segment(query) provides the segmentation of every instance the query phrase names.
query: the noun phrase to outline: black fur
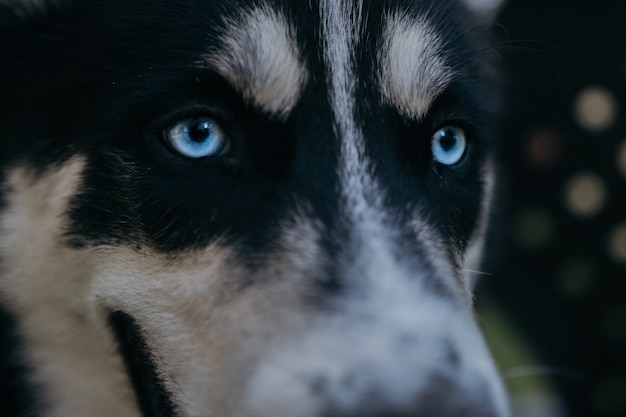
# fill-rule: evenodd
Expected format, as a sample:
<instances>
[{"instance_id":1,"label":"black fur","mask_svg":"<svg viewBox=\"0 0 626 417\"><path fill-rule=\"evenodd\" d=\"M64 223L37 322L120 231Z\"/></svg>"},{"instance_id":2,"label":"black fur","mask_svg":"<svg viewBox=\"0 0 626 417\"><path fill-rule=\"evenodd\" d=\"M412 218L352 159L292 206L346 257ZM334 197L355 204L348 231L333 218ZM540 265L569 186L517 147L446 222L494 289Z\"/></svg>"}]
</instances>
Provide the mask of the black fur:
<instances>
[{"instance_id":1,"label":"black fur","mask_svg":"<svg viewBox=\"0 0 626 417\"><path fill-rule=\"evenodd\" d=\"M16 328L16 320L4 308L0 308L0 415L10 417L14 416L27 417L40 417L36 394L37 388L29 379L31 370L22 354L23 350L23 343Z\"/></svg>"},{"instance_id":2,"label":"black fur","mask_svg":"<svg viewBox=\"0 0 626 417\"><path fill-rule=\"evenodd\" d=\"M108 322L114 333L130 379L136 395L137 402L143 416L148 417L174 417L174 407L169 399L170 395L166 390L159 378L157 371L142 334L142 330L133 318L127 314L119 311L115 311L109 314Z\"/></svg>"},{"instance_id":3,"label":"black fur","mask_svg":"<svg viewBox=\"0 0 626 417\"><path fill-rule=\"evenodd\" d=\"M329 265L351 250L349 219L342 217L337 164L340 150L329 104L326 70L318 51L320 18L313 0L310 10L301 6L308 2L270 1L286 13L296 30L310 76L300 101L285 121L271 116L244 100L226 81L197 63L210 46L218 46L225 16L234 16L251 2L242 0L185 1L145 0L61 1L48 1L45 7L17 6L12 1L0 7L0 167L24 159L41 171L78 153L87 156L87 167L80 193L73 199L66 243L76 247L126 243L170 253L203 247L219 238L238 248L241 261L253 268L275 247L279 224L299 207L304 207L327 228L322 242ZM414 208L420 207L452 249L464 250L476 227L484 185L479 179L479 169L488 154L489 103L479 46L484 34L461 7L454 1L379 1L365 2L367 41L358 47L358 122L363 126L367 152L375 162L375 174L389 197L385 203L401 236L396 243L397 256L413 260L423 249L408 227ZM408 120L381 102L377 88L375 56L382 30L382 16L398 7L411 14L428 14L443 37L448 60L462 74L438 100L423 121ZM162 131L181 118L207 113L222 123L232 140L232 152L227 156L192 161L174 154L163 142ZM11 398L6 397L2 416L29 415L15 410L27 410L33 396L30 389L22 387L24 367L14 360L14 334L9 320L3 320L3 385ZM470 155L462 165L453 168L431 162L431 134L446 124L460 125L469 133ZM141 338L131 319L119 312L110 316L137 391L142 392L133 361L154 381L153 371L142 366L144 358L132 358ZM141 407L145 416L173 415L171 404L156 413L166 395L154 398L139 395ZM346 283L332 270L318 284L328 292L341 292ZM433 270L432 266L419 264L420 269Z\"/></svg>"},{"instance_id":4,"label":"black fur","mask_svg":"<svg viewBox=\"0 0 626 417\"><path fill-rule=\"evenodd\" d=\"M23 17L1 29L0 59L12 65L2 67L4 109L0 118L6 138L0 146L6 158L25 157L42 166L81 152L89 157L86 191L76 198L72 215L75 224L68 232L73 244L94 244L146 238L144 243L167 252L202 246L223 234L254 248L254 253L267 246L274 232L274 225L293 208L294 201L312 203L316 215L329 224L342 224L337 217L337 181L335 165L338 148L326 99L318 92L326 90L323 64L313 51L305 55L313 76L299 105L285 122L273 121L245 102L216 75L198 68L197 61L220 34L222 17L241 7L238 2L182 3L145 1L113 2L77 2L48 16ZM461 249L473 231L482 185L476 182L485 124L480 83L456 83L423 122L401 121L392 109L380 108L380 100L371 86L372 43L363 44L359 55L365 80L359 90L360 114L368 142L368 152L376 155L376 172L398 202L433 207L430 214L444 234ZM162 144L161 131L179 117L207 112L222 121L233 140L234 151L231 160L188 161L170 153ZM474 158L461 171L434 165L428 159L431 134L441 125L453 122L470 129ZM436 20L451 41L451 61L463 67L464 78L480 81L472 45L462 35L469 25L449 17L452 2L434 2L429 13L446 18ZM306 51L318 43L316 7L305 16L298 16L289 4L281 5L296 21L301 47ZM370 33L380 32L380 15L393 6L388 1L368 4ZM396 202L389 202L394 211L406 216ZM421 1L403 7L420 9ZM4 11L3 21L8 21L10 12Z\"/></svg>"}]
</instances>

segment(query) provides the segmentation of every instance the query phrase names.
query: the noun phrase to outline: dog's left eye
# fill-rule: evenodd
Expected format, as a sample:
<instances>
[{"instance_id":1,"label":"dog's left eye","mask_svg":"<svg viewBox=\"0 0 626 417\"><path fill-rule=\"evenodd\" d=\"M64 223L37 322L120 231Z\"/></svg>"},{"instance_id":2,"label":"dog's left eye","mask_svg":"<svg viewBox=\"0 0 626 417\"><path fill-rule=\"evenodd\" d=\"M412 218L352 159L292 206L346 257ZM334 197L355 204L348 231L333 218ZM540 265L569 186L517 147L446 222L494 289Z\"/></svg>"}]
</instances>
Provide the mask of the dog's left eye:
<instances>
[{"instance_id":1,"label":"dog's left eye","mask_svg":"<svg viewBox=\"0 0 626 417\"><path fill-rule=\"evenodd\" d=\"M194 159L222 155L227 152L230 146L229 139L224 130L215 120L207 117L195 117L193 118L183 119L164 131L164 138L168 145L176 152L183 156Z\"/></svg>"},{"instance_id":2,"label":"dog's left eye","mask_svg":"<svg viewBox=\"0 0 626 417\"><path fill-rule=\"evenodd\" d=\"M447 126L438 130L432 137L432 150L433 158L439 163L450 166L457 164L461 161L466 153L467 142L464 130L458 127L451 126Z\"/></svg>"}]
</instances>

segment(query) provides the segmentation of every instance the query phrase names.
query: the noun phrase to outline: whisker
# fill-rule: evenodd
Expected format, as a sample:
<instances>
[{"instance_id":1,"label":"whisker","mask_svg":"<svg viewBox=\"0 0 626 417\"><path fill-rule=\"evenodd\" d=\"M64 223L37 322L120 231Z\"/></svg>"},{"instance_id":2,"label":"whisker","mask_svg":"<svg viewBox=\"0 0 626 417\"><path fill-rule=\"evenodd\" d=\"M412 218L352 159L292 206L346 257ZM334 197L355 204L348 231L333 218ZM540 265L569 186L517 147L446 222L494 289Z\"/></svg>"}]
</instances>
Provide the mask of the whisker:
<instances>
[{"instance_id":1,"label":"whisker","mask_svg":"<svg viewBox=\"0 0 626 417\"><path fill-rule=\"evenodd\" d=\"M572 75L574 71L572 63L575 58L571 52L561 46L548 42L537 40L516 40L501 42L495 45L495 49L502 54L507 52L524 54L535 58L547 65L554 74L560 77L562 71Z\"/></svg>"},{"instance_id":2,"label":"whisker","mask_svg":"<svg viewBox=\"0 0 626 417\"><path fill-rule=\"evenodd\" d=\"M504 380L508 380L538 376L547 376L560 377L578 380L586 380L582 373L578 370L570 368L565 368L541 366L523 366L509 369L510 370L503 371L502 376Z\"/></svg>"},{"instance_id":3,"label":"whisker","mask_svg":"<svg viewBox=\"0 0 626 417\"><path fill-rule=\"evenodd\" d=\"M463 271L471 273L478 275L487 276L492 276L495 274L488 272L475 270L469 269L464 268Z\"/></svg>"}]
</instances>

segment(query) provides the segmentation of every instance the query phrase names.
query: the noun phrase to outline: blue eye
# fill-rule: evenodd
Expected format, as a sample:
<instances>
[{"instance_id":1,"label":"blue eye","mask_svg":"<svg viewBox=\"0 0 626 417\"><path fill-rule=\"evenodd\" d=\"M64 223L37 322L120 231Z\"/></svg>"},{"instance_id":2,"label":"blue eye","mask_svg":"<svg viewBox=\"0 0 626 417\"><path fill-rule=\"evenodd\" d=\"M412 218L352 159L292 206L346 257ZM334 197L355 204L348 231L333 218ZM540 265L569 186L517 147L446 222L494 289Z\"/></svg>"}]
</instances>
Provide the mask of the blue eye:
<instances>
[{"instance_id":1,"label":"blue eye","mask_svg":"<svg viewBox=\"0 0 626 417\"><path fill-rule=\"evenodd\" d=\"M463 129L451 126L447 126L438 130L432 137L432 148L433 158L439 163L450 166L459 163L463 158L466 152L467 142Z\"/></svg>"},{"instance_id":2,"label":"blue eye","mask_svg":"<svg viewBox=\"0 0 626 417\"><path fill-rule=\"evenodd\" d=\"M213 119L206 117L196 117L182 120L164 131L165 140L172 149L181 155L190 158L200 158L221 155L228 151L230 144L227 136L219 124Z\"/></svg>"}]
</instances>

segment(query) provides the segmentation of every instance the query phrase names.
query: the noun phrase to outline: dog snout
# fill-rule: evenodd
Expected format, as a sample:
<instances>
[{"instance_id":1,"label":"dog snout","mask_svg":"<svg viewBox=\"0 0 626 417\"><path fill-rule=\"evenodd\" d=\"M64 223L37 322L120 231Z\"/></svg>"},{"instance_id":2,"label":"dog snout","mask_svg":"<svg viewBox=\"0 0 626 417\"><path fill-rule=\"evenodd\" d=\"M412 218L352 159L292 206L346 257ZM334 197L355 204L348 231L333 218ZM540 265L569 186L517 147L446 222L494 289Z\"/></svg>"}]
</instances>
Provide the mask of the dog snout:
<instances>
[{"instance_id":1,"label":"dog snout","mask_svg":"<svg viewBox=\"0 0 626 417\"><path fill-rule=\"evenodd\" d=\"M258 417L509 417L508 406L504 400L504 389L485 348L476 334L462 332L472 326L459 320L457 325L450 325L460 338L430 336L407 340L404 331L397 335L390 334L387 325L378 332L371 328L364 329L363 337L348 330L349 342L342 341L339 333L330 334L326 339L295 346L291 353L283 352L277 361L265 366L255 379L250 404L254 404L256 410L249 415Z\"/></svg>"},{"instance_id":2,"label":"dog snout","mask_svg":"<svg viewBox=\"0 0 626 417\"><path fill-rule=\"evenodd\" d=\"M454 379L443 375L434 375L429 378L429 382L424 388L415 392L413 396L404 404L392 404L384 390L375 392L371 391L362 400L359 406L348 411L330 410L322 413L320 417L503 417L507 414L497 409L486 386L480 383L470 387L463 386Z\"/></svg>"},{"instance_id":3,"label":"dog snout","mask_svg":"<svg viewBox=\"0 0 626 417\"><path fill-rule=\"evenodd\" d=\"M450 378L438 376L434 378L427 388L418 395L416 407L419 412L389 413L379 414L379 417L394 415L398 417L504 417L504 415L496 409L491 396L485 385L477 382L477 386L471 387L463 387L456 381Z\"/></svg>"}]
</instances>

